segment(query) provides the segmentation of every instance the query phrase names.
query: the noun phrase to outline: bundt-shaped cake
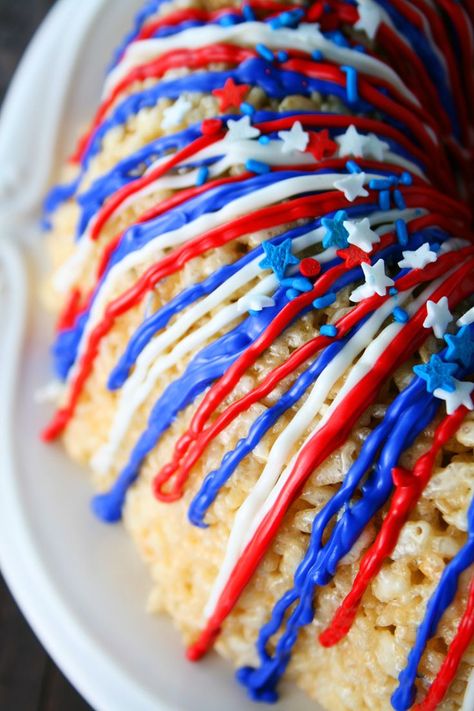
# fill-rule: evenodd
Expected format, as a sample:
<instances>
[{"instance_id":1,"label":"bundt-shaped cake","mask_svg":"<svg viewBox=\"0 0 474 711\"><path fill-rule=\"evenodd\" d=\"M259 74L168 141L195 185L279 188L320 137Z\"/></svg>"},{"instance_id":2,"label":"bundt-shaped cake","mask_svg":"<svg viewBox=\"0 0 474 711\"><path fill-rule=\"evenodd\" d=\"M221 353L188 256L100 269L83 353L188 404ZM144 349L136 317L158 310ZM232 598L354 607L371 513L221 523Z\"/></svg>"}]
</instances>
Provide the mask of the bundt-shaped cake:
<instances>
[{"instance_id":1,"label":"bundt-shaped cake","mask_svg":"<svg viewBox=\"0 0 474 711\"><path fill-rule=\"evenodd\" d=\"M472 235L474 77L473 0L316 0L307 3L270 0L153 0L144 7L108 71L100 108L65 169L63 183L46 199L45 226L53 267L44 298L59 315L53 350L59 408L43 434L46 441L61 436L71 457L89 466L96 491L92 509L106 523L122 519L151 573L150 611L166 611L181 631L194 661L212 647L236 664L238 679L255 700L274 701L284 673L330 711L472 710L474 683L468 684L474 663L474 418L474 247Z\"/></svg>"}]
</instances>

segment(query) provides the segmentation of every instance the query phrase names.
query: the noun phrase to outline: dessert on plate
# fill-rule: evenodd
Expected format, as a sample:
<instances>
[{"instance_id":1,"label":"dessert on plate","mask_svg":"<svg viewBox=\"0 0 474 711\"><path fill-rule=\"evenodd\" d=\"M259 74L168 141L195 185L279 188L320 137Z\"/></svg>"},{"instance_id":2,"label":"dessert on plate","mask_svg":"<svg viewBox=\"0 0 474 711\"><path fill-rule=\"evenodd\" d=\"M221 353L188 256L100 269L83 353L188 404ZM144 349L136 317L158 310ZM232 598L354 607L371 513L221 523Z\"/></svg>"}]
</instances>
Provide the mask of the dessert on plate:
<instances>
[{"instance_id":1,"label":"dessert on plate","mask_svg":"<svg viewBox=\"0 0 474 711\"><path fill-rule=\"evenodd\" d=\"M213 647L236 666L238 681L256 701L276 701L285 676L329 710L472 709L474 650L474 416L474 250L472 229L474 77L474 4L469 0L368 0L301 3L270 0L154 0L145 4L107 72L100 106L64 170L63 183L46 199L45 225L53 272L44 290L46 303L59 314L52 354L59 387L56 413L42 435L48 441L61 437L71 457L88 467L96 490L93 511L108 524L123 521L151 573L150 612L167 612L182 633L190 660L197 660Z\"/></svg>"}]
</instances>

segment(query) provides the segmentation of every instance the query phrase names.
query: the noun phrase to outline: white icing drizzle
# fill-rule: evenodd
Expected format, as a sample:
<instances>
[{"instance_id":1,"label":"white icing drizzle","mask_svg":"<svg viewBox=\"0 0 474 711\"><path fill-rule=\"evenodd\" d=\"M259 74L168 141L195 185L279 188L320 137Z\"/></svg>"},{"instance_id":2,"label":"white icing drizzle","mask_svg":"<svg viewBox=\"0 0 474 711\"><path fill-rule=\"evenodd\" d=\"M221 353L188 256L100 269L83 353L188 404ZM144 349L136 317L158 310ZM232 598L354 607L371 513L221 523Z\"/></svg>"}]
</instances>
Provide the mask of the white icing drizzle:
<instances>
[{"instance_id":1,"label":"white icing drizzle","mask_svg":"<svg viewBox=\"0 0 474 711\"><path fill-rule=\"evenodd\" d=\"M108 302L112 300L114 294L127 281L126 277L128 272L142 268L159 259L165 248L178 246L214 228L269 205L279 203L301 193L322 191L330 189L338 178L339 174L324 174L322 175L307 175L290 178L255 191L250 194L231 201L218 211L203 214L191 222L176 229L157 236L141 248L129 254L112 267L104 279L94 301L79 347L76 362L68 375L68 382L74 380L81 357L87 346L90 333L100 320ZM382 177L376 174L367 174L366 181Z\"/></svg>"},{"instance_id":2,"label":"white icing drizzle","mask_svg":"<svg viewBox=\"0 0 474 711\"><path fill-rule=\"evenodd\" d=\"M98 474L104 474L112 467L114 458L137 410L152 392L159 376L169 368L173 367L187 354L234 320L243 312L240 301L222 309L207 323L182 340L178 341L197 321L215 309L233 294L241 289L261 273L259 262L263 259L261 255L240 270L209 295L182 313L174 323L152 339L139 356L133 371L122 388L113 422L107 440L94 456L91 462L92 467ZM311 231L293 240L293 252L297 254L322 241L325 231L322 227ZM269 296L276 289L278 282L273 274L262 280L247 293L247 297L262 295ZM369 220L375 226L381 218L386 224L387 218L396 221L401 213L406 219L414 216L414 211L407 210L402 213L396 211L385 213L374 213ZM331 248L315 256L321 264L327 262L335 258L335 249ZM392 225L385 225L377 231L380 236L392 230ZM178 344L168 355L162 355L169 345Z\"/></svg>"},{"instance_id":3,"label":"white icing drizzle","mask_svg":"<svg viewBox=\"0 0 474 711\"><path fill-rule=\"evenodd\" d=\"M363 328L358 331L327 367L317 380L308 398L293 419L277 439L271 449L267 459L267 464L254 487L236 514L229 537L225 555L204 611L205 619L210 617L242 552L252 538L267 513L273 506L290 475L299 454L305 445L328 420L342 399L372 368L374 364L403 327L400 323L392 322L374 339L376 333L395 306L405 302L411 294L411 290L390 299L372 315ZM281 473L281 463L287 461L290 453L318 413L332 387L348 368L360 352L365 349L364 353L353 368L332 404ZM409 315L415 313L429 297L455 270L451 270L446 276L431 283L406 309Z\"/></svg>"},{"instance_id":4,"label":"white icing drizzle","mask_svg":"<svg viewBox=\"0 0 474 711\"><path fill-rule=\"evenodd\" d=\"M286 152L282 141L271 141L267 146L251 140L229 141L224 138L193 155L193 162L220 156L223 157L213 165L209 166L209 179L217 178L233 167L244 164L246 160L252 158L265 162L270 166L317 165L312 153ZM90 237L94 222L95 216L89 223L86 229L79 239L77 247L67 261L60 266L53 277L53 287L61 293L67 293L81 277L90 260L94 244ZM114 214L118 216L137 202L149 195L161 191L182 189L195 185L199 169L193 169L183 174L165 175L131 195L117 209ZM416 164L395 153L387 151L384 160L425 179L425 175ZM169 160L169 155L159 159L149 166L145 175ZM187 162L182 162L177 167L184 167Z\"/></svg>"},{"instance_id":5,"label":"white icing drizzle","mask_svg":"<svg viewBox=\"0 0 474 711\"><path fill-rule=\"evenodd\" d=\"M392 85L399 93L416 106L420 106L418 99L406 86L397 74L387 65L375 58L352 49L338 47L335 43L326 39L314 24L301 23L297 29L284 28L272 30L269 26L258 22L246 22L230 26L210 25L183 30L177 34L162 38L137 41L128 46L122 61L109 75L105 84L103 97L107 98L113 90L128 74L135 67L145 64L169 51L182 48L195 49L219 43L228 43L240 46L254 46L260 42L273 50L300 50L310 54L318 49L330 60L340 65L348 65L368 75L385 81Z\"/></svg>"}]
</instances>

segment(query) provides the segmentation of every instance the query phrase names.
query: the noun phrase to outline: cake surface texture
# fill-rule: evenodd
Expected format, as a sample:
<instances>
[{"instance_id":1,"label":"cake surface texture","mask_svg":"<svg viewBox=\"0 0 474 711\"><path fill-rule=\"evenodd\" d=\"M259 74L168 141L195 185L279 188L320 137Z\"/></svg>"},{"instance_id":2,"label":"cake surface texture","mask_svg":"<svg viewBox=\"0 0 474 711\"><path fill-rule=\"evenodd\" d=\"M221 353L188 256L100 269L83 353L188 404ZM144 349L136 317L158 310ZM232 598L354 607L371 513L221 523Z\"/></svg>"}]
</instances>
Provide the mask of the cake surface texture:
<instances>
[{"instance_id":1,"label":"cake surface texture","mask_svg":"<svg viewBox=\"0 0 474 711\"><path fill-rule=\"evenodd\" d=\"M150 572L149 611L169 614L182 634L191 661L214 648L234 664L239 682L255 701L275 701L292 681L329 711L453 711L474 709L474 297L474 251L471 208L474 191L474 2L447 0L332 0L303 3L269 0L154 0L145 4L108 70L100 106L45 204L45 232L53 270L43 290L46 306L58 314L52 350L58 409L42 435L47 442L61 437L70 456L89 469L94 488L93 511L109 525L122 520Z\"/></svg>"}]
</instances>

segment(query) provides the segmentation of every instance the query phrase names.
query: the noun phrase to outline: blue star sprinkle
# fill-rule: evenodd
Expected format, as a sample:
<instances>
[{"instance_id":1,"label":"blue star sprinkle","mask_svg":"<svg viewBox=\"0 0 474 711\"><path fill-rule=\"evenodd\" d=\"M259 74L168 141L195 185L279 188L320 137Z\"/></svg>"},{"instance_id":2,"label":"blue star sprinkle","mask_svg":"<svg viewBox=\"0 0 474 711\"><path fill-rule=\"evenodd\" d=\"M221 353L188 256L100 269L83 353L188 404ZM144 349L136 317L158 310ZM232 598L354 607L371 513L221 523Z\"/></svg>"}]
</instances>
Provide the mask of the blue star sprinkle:
<instances>
[{"instance_id":1,"label":"blue star sprinkle","mask_svg":"<svg viewBox=\"0 0 474 711\"><path fill-rule=\"evenodd\" d=\"M323 238L323 247L326 249L330 247L335 247L339 249L347 247L349 234L343 223L349 219L346 212L342 210L335 213L334 219L326 218L322 218L321 223L326 230L326 232Z\"/></svg>"},{"instance_id":2,"label":"blue star sprinkle","mask_svg":"<svg viewBox=\"0 0 474 711\"><path fill-rule=\"evenodd\" d=\"M426 381L427 385L427 390L431 393L438 388L445 390L449 392L454 392L456 388L455 382L453 376L457 370L456 364L444 362L438 355L433 354L429 362L423 365L418 365L413 368L416 375Z\"/></svg>"},{"instance_id":3,"label":"blue star sprinkle","mask_svg":"<svg viewBox=\"0 0 474 711\"><path fill-rule=\"evenodd\" d=\"M265 257L258 265L263 269L272 269L279 280L284 279L287 266L299 264L299 259L292 254L291 249L292 243L290 239L287 239L279 245L274 245L269 242L263 242L262 246L265 253Z\"/></svg>"},{"instance_id":4,"label":"blue star sprinkle","mask_svg":"<svg viewBox=\"0 0 474 711\"><path fill-rule=\"evenodd\" d=\"M474 342L471 337L470 329L466 326L465 326L460 329L456 335L452 335L448 334L443 337L448 347L446 353L446 359L453 361L457 361L465 367L469 367L473 359L474 353Z\"/></svg>"}]
</instances>

